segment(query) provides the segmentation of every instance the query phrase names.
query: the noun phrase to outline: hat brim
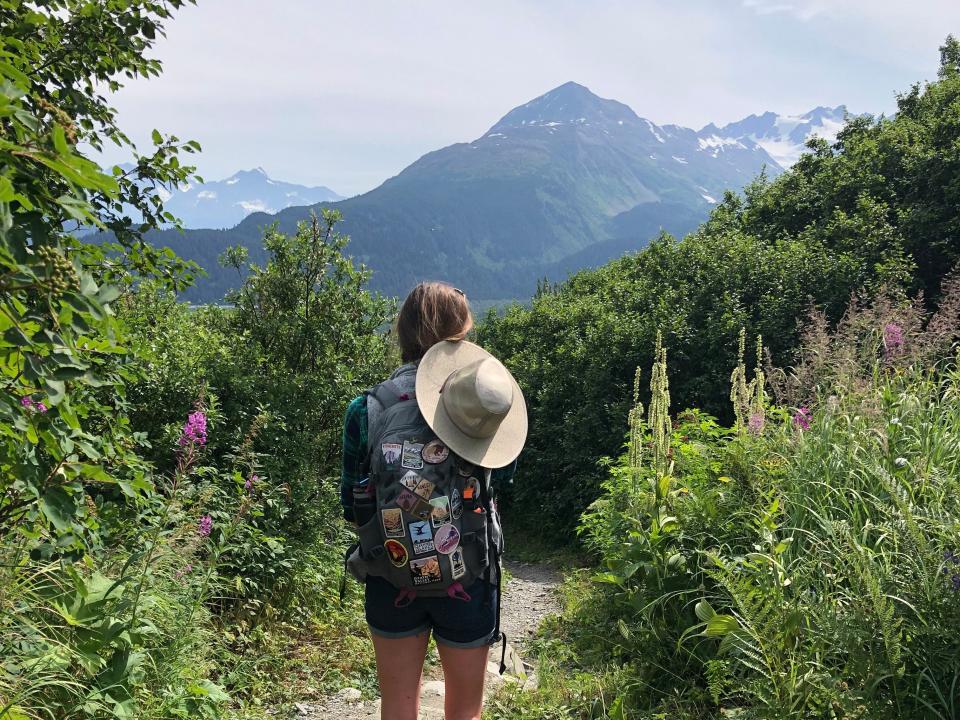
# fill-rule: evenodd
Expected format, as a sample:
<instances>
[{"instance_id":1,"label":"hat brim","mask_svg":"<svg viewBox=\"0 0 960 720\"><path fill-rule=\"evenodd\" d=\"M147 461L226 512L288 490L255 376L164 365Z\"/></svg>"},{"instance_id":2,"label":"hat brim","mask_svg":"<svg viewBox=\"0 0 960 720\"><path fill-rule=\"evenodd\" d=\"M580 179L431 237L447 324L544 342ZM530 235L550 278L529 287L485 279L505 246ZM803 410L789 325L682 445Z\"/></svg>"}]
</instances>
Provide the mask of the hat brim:
<instances>
[{"instance_id":1,"label":"hat brim","mask_svg":"<svg viewBox=\"0 0 960 720\"><path fill-rule=\"evenodd\" d=\"M494 435L489 438L474 438L461 431L447 414L441 401L441 390L448 376L454 371L480 359L491 358L498 362L490 353L469 341L442 341L431 347L419 363L416 379L415 395L422 415L437 437L455 453L469 462L487 468L499 468L508 465L518 457L526 440L528 425L526 405L521 389L511 374L510 379L514 387L514 395L510 410L502 421Z\"/></svg>"}]
</instances>

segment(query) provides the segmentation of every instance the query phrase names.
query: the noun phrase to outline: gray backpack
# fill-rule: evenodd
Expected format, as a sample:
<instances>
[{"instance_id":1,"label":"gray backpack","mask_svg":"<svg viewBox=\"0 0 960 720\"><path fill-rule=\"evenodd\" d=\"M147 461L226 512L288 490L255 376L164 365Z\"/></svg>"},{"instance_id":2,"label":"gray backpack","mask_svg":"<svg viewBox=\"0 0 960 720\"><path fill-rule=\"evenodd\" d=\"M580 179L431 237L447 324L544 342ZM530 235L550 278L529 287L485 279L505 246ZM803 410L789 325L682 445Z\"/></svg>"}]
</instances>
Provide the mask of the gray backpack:
<instances>
[{"instance_id":1,"label":"gray backpack","mask_svg":"<svg viewBox=\"0 0 960 720\"><path fill-rule=\"evenodd\" d=\"M438 439L422 417L412 390L404 391L393 379L368 390L368 462L369 492L368 509L373 515L358 528L359 541L346 558L347 569L362 583L368 575L383 577L398 588L398 607L416 597L462 597L463 589L483 577L492 586L499 586L502 536L496 510L490 499L490 471L471 464L456 455Z\"/></svg>"}]
</instances>

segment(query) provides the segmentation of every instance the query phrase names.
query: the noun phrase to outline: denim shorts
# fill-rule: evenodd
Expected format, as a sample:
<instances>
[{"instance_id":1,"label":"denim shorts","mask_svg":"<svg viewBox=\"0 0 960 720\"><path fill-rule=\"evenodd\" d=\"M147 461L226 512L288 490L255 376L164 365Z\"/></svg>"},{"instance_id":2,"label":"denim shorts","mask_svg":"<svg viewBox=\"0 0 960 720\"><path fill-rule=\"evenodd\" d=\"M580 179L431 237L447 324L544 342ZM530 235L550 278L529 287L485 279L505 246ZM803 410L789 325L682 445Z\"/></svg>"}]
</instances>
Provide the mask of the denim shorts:
<instances>
[{"instance_id":1,"label":"denim shorts","mask_svg":"<svg viewBox=\"0 0 960 720\"><path fill-rule=\"evenodd\" d=\"M405 607L397 608L394 603L399 590L382 577L367 576L365 586L365 616L371 632L378 636L388 638L401 638L414 636L431 629L437 643L464 649L475 648L492 644L498 639L494 637L496 620L497 590L481 578L465 590L471 599L467 601L453 598L417 597Z\"/></svg>"}]
</instances>

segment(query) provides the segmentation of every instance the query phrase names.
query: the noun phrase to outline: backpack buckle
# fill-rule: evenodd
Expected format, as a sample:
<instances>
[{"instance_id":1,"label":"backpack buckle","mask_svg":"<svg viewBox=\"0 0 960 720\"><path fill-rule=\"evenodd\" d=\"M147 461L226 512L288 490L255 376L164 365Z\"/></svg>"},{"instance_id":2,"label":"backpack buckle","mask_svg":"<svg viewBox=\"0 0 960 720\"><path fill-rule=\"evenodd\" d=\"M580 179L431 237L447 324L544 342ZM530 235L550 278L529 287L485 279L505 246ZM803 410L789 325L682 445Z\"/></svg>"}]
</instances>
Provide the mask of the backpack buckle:
<instances>
[{"instance_id":1,"label":"backpack buckle","mask_svg":"<svg viewBox=\"0 0 960 720\"><path fill-rule=\"evenodd\" d=\"M465 590L459 581L454 583L447 588L447 595L452 599L463 600L461 601L469 602L472 598Z\"/></svg>"}]
</instances>

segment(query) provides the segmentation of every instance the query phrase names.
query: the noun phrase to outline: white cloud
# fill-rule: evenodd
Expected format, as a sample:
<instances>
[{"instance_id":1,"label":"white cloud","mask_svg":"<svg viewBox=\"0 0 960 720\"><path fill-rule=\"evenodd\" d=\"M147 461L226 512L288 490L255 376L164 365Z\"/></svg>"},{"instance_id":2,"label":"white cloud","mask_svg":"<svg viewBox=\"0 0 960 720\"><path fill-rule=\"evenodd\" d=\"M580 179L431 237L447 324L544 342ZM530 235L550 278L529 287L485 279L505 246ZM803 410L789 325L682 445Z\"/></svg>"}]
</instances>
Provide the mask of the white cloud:
<instances>
[{"instance_id":1,"label":"white cloud","mask_svg":"<svg viewBox=\"0 0 960 720\"><path fill-rule=\"evenodd\" d=\"M743 0L743 6L756 12L761 15L771 15L781 13L793 15L805 21L822 13L823 9L820 3L811 2L805 3L789 3L767 0Z\"/></svg>"},{"instance_id":2,"label":"white cloud","mask_svg":"<svg viewBox=\"0 0 960 720\"><path fill-rule=\"evenodd\" d=\"M955 0L920 0L913 2L897 0L739 0L742 6L760 15L787 14L804 21L819 20L846 25L856 25L867 37L848 37L848 42L853 46L878 32L893 32L902 41L917 37L942 41L951 28L955 31L960 30L960 3Z\"/></svg>"}]
</instances>

